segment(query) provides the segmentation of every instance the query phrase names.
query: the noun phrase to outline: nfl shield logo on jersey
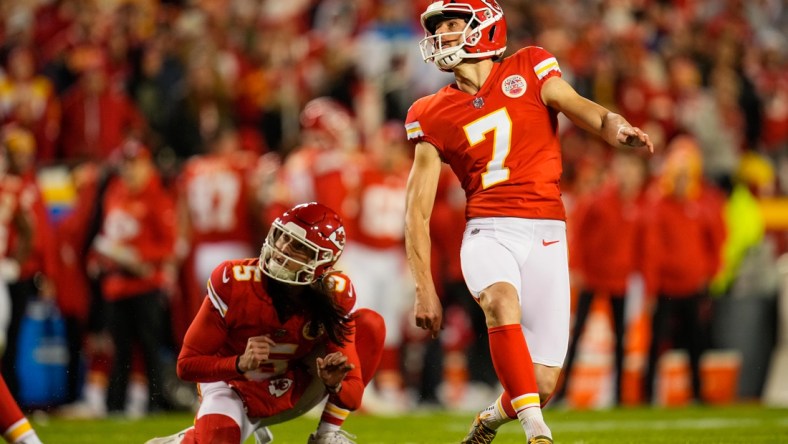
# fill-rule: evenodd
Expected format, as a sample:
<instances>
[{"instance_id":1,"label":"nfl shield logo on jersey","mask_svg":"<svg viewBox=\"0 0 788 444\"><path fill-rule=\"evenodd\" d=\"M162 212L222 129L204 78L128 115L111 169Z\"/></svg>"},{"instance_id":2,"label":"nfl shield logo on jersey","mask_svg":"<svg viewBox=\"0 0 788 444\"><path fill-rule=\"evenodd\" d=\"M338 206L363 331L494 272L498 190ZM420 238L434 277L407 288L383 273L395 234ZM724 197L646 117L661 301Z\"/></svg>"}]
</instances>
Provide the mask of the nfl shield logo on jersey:
<instances>
[{"instance_id":1,"label":"nfl shield logo on jersey","mask_svg":"<svg viewBox=\"0 0 788 444\"><path fill-rule=\"evenodd\" d=\"M504 94L508 97L513 98L519 98L525 93L527 88L527 84L525 80L522 76L514 74L508 77L503 80L502 85L502 90Z\"/></svg>"},{"instance_id":2,"label":"nfl shield logo on jersey","mask_svg":"<svg viewBox=\"0 0 788 444\"><path fill-rule=\"evenodd\" d=\"M282 377L283 378L270 379L268 389L270 394L278 398L285 394L293 385L293 380L288 378Z\"/></svg>"}]
</instances>

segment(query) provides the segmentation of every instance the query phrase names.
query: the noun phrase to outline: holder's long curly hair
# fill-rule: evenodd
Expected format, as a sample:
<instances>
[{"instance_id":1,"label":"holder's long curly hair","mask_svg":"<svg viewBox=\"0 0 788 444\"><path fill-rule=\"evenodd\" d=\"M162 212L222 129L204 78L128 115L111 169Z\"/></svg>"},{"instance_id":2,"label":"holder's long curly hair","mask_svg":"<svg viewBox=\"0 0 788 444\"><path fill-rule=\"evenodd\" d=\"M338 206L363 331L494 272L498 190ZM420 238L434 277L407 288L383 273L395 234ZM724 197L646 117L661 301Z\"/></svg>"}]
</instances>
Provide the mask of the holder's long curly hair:
<instances>
[{"instance_id":1,"label":"holder's long curly hair","mask_svg":"<svg viewBox=\"0 0 788 444\"><path fill-rule=\"evenodd\" d=\"M326 278L335 271L331 271L324 274L312 284L308 286L295 286L280 282L273 279L268 279L268 287L272 295L297 292L297 298L302 301L304 309L308 311L308 316L312 321L309 326L309 336L318 337L323 329L331 342L341 346L348 342L352 329L349 318L340 307L336 305L332 296L332 291L328 288ZM277 306L277 300L282 299L274 297L275 306Z\"/></svg>"}]
</instances>

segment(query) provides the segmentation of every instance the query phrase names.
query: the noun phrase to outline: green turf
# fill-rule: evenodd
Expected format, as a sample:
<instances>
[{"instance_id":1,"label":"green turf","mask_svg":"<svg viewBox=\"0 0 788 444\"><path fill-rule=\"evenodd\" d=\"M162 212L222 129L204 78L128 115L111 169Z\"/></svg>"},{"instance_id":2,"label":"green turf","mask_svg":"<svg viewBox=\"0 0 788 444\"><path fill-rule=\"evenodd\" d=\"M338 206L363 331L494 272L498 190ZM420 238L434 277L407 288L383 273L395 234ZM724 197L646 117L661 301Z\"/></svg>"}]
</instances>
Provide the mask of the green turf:
<instances>
[{"instance_id":1,"label":"green turf","mask_svg":"<svg viewBox=\"0 0 788 444\"><path fill-rule=\"evenodd\" d=\"M729 407L711 408L697 407L682 409L628 409L597 411L568 411L549 409L544 413L558 443L573 444L616 443L788 443L788 409L770 409L753 405L742 405ZM170 434L190 424L193 417L186 414L169 414L133 421L114 419L95 421L64 420L30 415L44 444L92 444L120 443L141 444L151 437ZM425 412L399 417L380 417L365 415L354 415L345 423L345 429L357 435L358 444L388 443L397 444L420 443L458 443L465 433L473 414L441 413ZM296 443L303 444L318 421L313 418L300 418L291 422L272 427L276 444ZM494 444L523 443L524 438L518 423L510 423L501 428Z\"/></svg>"}]
</instances>

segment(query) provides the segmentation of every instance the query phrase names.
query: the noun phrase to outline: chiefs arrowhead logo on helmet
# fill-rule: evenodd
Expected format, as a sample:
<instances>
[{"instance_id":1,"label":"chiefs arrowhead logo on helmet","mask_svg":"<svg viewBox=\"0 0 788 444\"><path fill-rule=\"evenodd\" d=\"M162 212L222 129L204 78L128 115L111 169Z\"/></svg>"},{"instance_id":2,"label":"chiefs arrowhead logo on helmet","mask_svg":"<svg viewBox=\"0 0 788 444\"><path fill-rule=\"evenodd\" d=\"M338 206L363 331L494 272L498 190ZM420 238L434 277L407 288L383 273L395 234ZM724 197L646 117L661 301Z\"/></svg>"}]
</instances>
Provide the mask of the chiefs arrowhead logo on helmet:
<instances>
[{"instance_id":1,"label":"chiefs arrowhead logo on helmet","mask_svg":"<svg viewBox=\"0 0 788 444\"><path fill-rule=\"evenodd\" d=\"M344 228L342 225L329 236L329 240L330 240L334 243L336 247L340 249L340 250L344 248L346 237Z\"/></svg>"}]
</instances>

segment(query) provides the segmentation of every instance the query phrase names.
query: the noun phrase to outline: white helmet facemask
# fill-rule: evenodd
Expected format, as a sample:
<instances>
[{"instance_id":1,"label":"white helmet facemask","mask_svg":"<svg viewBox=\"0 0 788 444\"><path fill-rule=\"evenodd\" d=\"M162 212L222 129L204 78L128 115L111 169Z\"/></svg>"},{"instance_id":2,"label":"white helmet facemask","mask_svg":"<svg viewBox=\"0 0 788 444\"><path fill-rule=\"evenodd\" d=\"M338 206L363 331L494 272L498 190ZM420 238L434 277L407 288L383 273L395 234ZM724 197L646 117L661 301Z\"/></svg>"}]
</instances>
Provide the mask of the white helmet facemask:
<instances>
[{"instance_id":1,"label":"white helmet facemask","mask_svg":"<svg viewBox=\"0 0 788 444\"><path fill-rule=\"evenodd\" d=\"M465 30L458 32L449 32L438 34L424 38L420 43L420 47L423 59L434 63L442 70L450 70L459 64L462 60L468 56L464 49L465 46L470 44L465 36L465 32L470 26L466 25ZM458 38L460 40L450 44L443 43L446 41L453 41Z\"/></svg>"}]
</instances>

